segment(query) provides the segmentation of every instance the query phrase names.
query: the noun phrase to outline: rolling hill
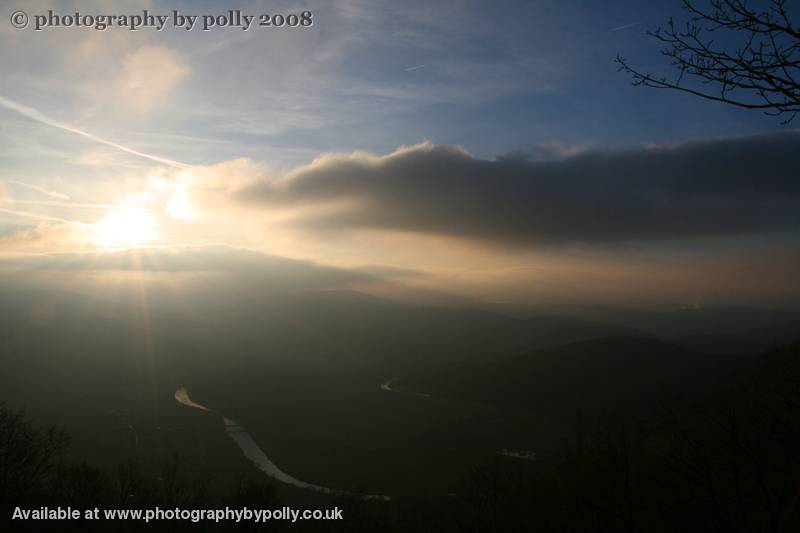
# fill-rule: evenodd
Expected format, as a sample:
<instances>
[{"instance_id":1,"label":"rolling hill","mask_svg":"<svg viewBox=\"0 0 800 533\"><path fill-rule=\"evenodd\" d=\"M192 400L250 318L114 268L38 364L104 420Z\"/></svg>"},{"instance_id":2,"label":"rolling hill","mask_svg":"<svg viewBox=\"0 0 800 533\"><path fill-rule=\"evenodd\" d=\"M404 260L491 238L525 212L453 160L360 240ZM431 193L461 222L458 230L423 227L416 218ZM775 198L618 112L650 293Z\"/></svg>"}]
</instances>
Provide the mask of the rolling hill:
<instances>
[{"instance_id":1,"label":"rolling hill","mask_svg":"<svg viewBox=\"0 0 800 533\"><path fill-rule=\"evenodd\" d=\"M755 357L705 354L651 338L625 336L590 340L530 352L526 354L479 365L466 365L430 375L420 375L399 382L398 387L446 397L526 409L558 417L572 417L577 410L598 414L614 411L633 412L647 407L664 396L678 396L689 397L721 386L733 379L754 361Z\"/></svg>"}]
</instances>

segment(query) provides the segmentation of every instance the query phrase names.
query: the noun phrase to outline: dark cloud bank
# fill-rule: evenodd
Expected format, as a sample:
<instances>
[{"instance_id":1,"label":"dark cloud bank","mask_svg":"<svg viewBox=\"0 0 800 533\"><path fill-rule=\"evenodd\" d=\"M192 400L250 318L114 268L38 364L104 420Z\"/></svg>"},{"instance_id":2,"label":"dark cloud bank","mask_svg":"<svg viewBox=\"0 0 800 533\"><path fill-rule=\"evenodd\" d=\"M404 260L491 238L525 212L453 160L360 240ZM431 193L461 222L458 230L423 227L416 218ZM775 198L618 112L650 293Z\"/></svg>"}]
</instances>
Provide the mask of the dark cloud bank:
<instances>
[{"instance_id":1,"label":"dark cloud bank","mask_svg":"<svg viewBox=\"0 0 800 533\"><path fill-rule=\"evenodd\" d=\"M596 150L544 160L515 155L494 160L477 159L459 148L426 144L405 148L383 157L358 155L325 157L279 181L260 181L238 192L240 201L267 206L299 206L341 202L347 207L333 211L311 209L301 224L313 230L376 229L406 230L455 236L513 245L614 244L677 240L790 230L800 226L800 130L781 133L616 151Z\"/></svg>"}]
</instances>

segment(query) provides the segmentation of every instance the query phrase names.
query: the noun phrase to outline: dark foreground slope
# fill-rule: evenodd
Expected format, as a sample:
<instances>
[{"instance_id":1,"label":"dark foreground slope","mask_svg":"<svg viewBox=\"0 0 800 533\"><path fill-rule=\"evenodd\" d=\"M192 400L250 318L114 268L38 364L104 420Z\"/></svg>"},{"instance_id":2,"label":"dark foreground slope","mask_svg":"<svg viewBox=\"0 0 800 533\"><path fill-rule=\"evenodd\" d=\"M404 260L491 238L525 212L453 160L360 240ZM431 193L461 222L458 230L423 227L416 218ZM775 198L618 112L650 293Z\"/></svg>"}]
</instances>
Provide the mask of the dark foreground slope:
<instances>
[{"instance_id":1,"label":"dark foreground slope","mask_svg":"<svg viewBox=\"0 0 800 533\"><path fill-rule=\"evenodd\" d=\"M110 521L77 521L73 524L53 523L54 528L9 519L13 506L35 507L39 505L114 508L174 508L213 508L223 505L271 510L287 504L303 507L342 507L342 521L253 525L253 529L304 531L463 532L487 531L596 532L755 532L790 533L800 529L800 502L797 497L800 474L800 358L800 343L759 356L740 380L710 394L700 394L692 405L665 405L659 413L645 413L636 425L617 423L611 425L578 427L560 455L532 462L497 456L464 472L463 482L452 495L432 495L420 490L412 496L379 503L328 497L299 499L275 491L275 485L264 479L241 480L216 497L205 493L203 480L192 481L170 468L157 478L147 477L132 464L105 471L87 465L61 463L49 435L0 407L0 451L23 452L48 468L30 468L31 463L11 465L0 479L0 522L7 531L79 530L109 531ZM242 524L174 521L146 525L132 521L117 521L112 528L120 531L137 530L241 530Z\"/></svg>"}]
</instances>

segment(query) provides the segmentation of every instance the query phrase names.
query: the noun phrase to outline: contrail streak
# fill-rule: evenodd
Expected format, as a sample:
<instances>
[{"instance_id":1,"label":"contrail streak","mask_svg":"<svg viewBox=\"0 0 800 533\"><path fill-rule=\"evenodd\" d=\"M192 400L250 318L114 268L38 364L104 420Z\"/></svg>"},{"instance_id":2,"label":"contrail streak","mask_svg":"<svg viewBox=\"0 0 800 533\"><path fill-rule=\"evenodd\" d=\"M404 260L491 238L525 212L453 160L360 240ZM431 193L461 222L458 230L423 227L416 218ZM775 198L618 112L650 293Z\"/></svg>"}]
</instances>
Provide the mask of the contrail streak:
<instances>
[{"instance_id":1,"label":"contrail streak","mask_svg":"<svg viewBox=\"0 0 800 533\"><path fill-rule=\"evenodd\" d=\"M19 104L0 95L0 106L18 113L33 120L52 127L73 133L100 144L108 146L130 154L174 167L181 168L190 168L192 165L138 151L123 145L105 139L71 126L54 120L50 118L33 108Z\"/></svg>"},{"instance_id":2,"label":"contrail streak","mask_svg":"<svg viewBox=\"0 0 800 533\"><path fill-rule=\"evenodd\" d=\"M47 201L16 199L10 200L15 204L21 204L43 206L76 209L85 209L108 210L120 208L124 206L117 204L100 204L80 203L53 201Z\"/></svg>"},{"instance_id":3,"label":"contrail streak","mask_svg":"<svg viewBox=\"0 0 800 533\"><path fill-rule=\"evenodd\" d=\"M78 222L61 218L48 216L30 212L20 211L13 210L0 207L0 213L5 213L13 215L18 217L44 221L60 222L64 223L73 224Z\"/></svg>"},{"instance_id":4,"label":"contrail streak","mask_svg":"<svg viewBox=\"0 0 800 533\"><path fill-rule=\"evenodd\" d=\"M634 22L628 24L613 28L610 31L614 32L634 27L640 24L640 22Z\"/></svg>"},{"instance_id":5,"label":"contrail streak","mask_svg":"<svg viewBox=\"0 0 800 533\"><path fill-rule=\"evenodd\" d=\"M38 185L28 183L15 180L6 180L6 183L14 184L40 193L50 197L65 200L69 200L69 196L65 194L55 191L46 188Z\"/></svg>"}]
</instances>

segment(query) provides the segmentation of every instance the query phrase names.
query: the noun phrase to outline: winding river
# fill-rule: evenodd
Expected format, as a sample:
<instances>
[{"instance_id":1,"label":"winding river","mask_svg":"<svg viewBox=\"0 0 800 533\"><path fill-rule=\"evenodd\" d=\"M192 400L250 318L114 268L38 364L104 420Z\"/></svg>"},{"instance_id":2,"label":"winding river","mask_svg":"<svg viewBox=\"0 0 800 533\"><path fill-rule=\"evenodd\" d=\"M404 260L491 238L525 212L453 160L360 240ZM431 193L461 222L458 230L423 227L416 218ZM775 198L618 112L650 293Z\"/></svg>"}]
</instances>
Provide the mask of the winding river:
<instances>
[{"instance_id":1,"label":"winding river","mask_svg":"<svg viewBox=\"0 0 800 533\"><path fill-rule=\"evenodd\" d=\"M395 380L393 378L388 380L380 385L380 389L386 392L403 393L414 396L429 398L432 396L426 393L410 391L404 391L398 390L392 387L392 385Z\"/></svg>"},{"instance_id":2,"label":"winding river","mask_svg":"<svg viewBox=\"0 0 800 533\"><path fill-rule=\"evenodd\" d=\"M226 433L230 436L240 449L247 459L253 462L260 470L273 479L303 489L330 495L349 497L371 501L389 501L392 497L385 495L366 494L325 487L300 480L284 472L270 460L243 426L232 420L220 414L223 420ZM212 410L191 400L187 388L179 388L174 395L176 401L188 407L218 414Z\"/></svg>"}]
</instances>

